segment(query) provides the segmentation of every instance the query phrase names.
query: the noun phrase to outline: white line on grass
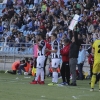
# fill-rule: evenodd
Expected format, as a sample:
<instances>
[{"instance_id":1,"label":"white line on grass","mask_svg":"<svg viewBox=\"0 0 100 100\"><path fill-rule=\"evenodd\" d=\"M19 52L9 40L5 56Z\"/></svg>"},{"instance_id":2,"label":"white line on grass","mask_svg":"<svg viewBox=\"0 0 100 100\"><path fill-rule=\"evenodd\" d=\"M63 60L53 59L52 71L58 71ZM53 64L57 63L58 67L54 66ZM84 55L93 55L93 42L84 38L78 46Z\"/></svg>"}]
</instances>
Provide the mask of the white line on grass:
<instances>
[{"instance_id":1,"label":"white line on grass","mask_svg":"<svg viewBox=\"0 0 100 100\"><path fill-rule=\"evenodd\" d=\"M95 96L93 94L89 95L91 94L87 95L89 94L83 94L81 95L75 96L71 96L75 99L80 99L80 97L86 97Z\"/></svg>"},{"instance_id":2,"label":"white line on grass","mask_svg":"<svg viewBox=\"0 0 100 100\"><path fill-rule=\"evenodd\" d=\"M71 96L75 99L77 99L77 97L75 96Z\"/></svg>"},{"instance_id":3,"label":"white line on grass","mask_svg":"<svg viewBox=\"0 0 100 100\"><path fill-rule=\"evenodd\" d=\"M58 87L60 87L65 88L65 87L73 89L86 90L90 91L90 88L83 88L75 86L76 87L72 86L73 87L69 86L62 86L58 85ZM95 91L98 91L98 89L95 89ZM83 92L84 94L84 91Z\"/></svg>"},{"instance_id":4,"label":"white line on grass","mask_svg":"<svg viewBox=\"0 0 100 100\"><path fill-rule=\"evenodd\" d=\"M27 80L24 80L17 77L15 79L7 78L1 78L0 76L0 81L3 82L17 82L18 84L18 81L21 85L21 81L22 82L27 82ZM66 86L66 89L67 88L69 88L74 89L72 88L76 89L83 90L88 90L88 92L90 88L82 88L75 86L77 87ZM60 85L62 86L60 86L58 83L58 87L60 87L65 88L65 86ZM94 90L99 91L97 89ZM24 84L25 84L26 83L24 83Z\"/></svg>"}]
</instances>

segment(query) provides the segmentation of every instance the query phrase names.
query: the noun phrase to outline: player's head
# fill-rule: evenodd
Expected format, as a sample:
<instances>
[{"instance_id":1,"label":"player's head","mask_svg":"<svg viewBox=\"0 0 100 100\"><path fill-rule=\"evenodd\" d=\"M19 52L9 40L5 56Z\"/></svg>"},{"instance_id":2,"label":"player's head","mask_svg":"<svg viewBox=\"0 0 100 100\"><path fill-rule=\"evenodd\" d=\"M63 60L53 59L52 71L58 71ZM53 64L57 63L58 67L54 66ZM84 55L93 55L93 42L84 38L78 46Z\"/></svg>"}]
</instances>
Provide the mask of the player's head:
<instances>
[{"instance_id":1,"label":"player's head","mask_svg":"<svg viewBox=\"0 0 100 100\"><path fill-rule=\"evenodd\" d=\"M64 44L65 46L69 44L70 42L70 40L66 38L65 40L64 38Z\"/></svg>"},{"instance_id":2,"label":"player's head","mask_svg":"<svg viewBox=\"0 0 100 100\"><path fill-rule=\"evenodd\" d=\"M23 59L19 62L22 64L26 63L25 62L25 60Z\"/></svg>"},{"instance_id":3,"label":"player's head","mask_svg":"<svg viewBox=\"0 0 100 100\"><path fill-rule=\"evenodd\" d=\"M38 36L37 37L38 41L43 40L45 36L41 33L36 35Z\"/></svg>"},{"instance_id":4,"label":"player's head","mask_svg":"<svg viewBox=\"0 0 100 100\"><path fill-rule=\"evenodd\" d=\"M57 34L53 33L51 36L51 41L53 41L57 38Z\"/></svg>"}]
</instances>

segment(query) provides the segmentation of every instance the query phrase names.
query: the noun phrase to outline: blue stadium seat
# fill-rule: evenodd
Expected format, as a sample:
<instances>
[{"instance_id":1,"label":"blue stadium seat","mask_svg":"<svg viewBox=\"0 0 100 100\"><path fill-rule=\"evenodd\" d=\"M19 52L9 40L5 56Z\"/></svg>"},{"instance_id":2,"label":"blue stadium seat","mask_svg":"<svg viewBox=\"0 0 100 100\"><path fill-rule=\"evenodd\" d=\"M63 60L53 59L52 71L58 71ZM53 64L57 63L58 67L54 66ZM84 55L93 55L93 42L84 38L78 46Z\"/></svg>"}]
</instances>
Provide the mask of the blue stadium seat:
<instances>
[{"instance_id":1,"label":"blue stadium seat","mask_svg":"<svg viewBox=\"0 0 100 100\"><path fill-rule=\"evenodd\" d=\"M16 47L14 51L14 54L18 54L18 47Z\"/></svg>"},{"instance_id":2,"label":"blue stadium seat","mask_svg":"<svg viewBox=\"0 0 100 100\"><path fill-rule=\"evenodd\" d=\"M29 34L29 30L28 32L27 30L26 35Z\"/></svg>"},{"instance_id":3,"label":"blue stadium seat","mask_svg":"<svg viewBox=\"0 0 100 100\"><path fill-rule=\"evenodd\" d=\"M8 48L10 47L4 47L3 49L3 53L8 54L10 49Z\"/></svg>"},{"instance_id":4,"label":"blue stadium seat","mask_svg":"<svg viewBox=\"0 0 100 100\"><path fill-rule=\"evenodd\" d=\"M2 9L0 9L0 16L3 16Z\"/></svg>"},{"instance_id":5,"label":"blue stadium seat","mask_svg":"<svg viewBox=\"0 0 100 100\"><path fill-rule=\"evenodd\" d=\"M33 54L33 48L29 48L29 54Z\"/></svg>"},{"instance_id":6,"label":"blue stadium seat","mask_svg":"<svg viewBox=\"0 0 100 100\"><path fill-rule=\"evenodd\" d=\"M17 9L16 12L18 15L20 11L20 9Z\"/></svg>"},{"instance_id":7,"label":"blue stadium seat","mask_svg":"<svg viewBox=\"0 0 100 100\"><path fill-rule=\"evenodd\" d=\"M20 29L17 29L21 32L23 32L25 30L26 26L27 25L22 25Z\"/></svg>"},{"instance_id":8,"label":"blue stadium seat","mask_svg":"<svg viewBox=\"0 0 100 100\"><path fill-rule=\"evenodd\" d=\"M27 33L27 31L24 31L23 34L25 37Z\"/></svg>"},{"instance_id":9,"label":"blue stadium seat","mask_svg":"<svg viewBox=\"0 0 100 100\"><path fill-rule=\"evenodd\" d=\"M15 47L10 47L8 52L11 54L14 54Z\"/></svg>"},{"instance_id":10,"label":"blue stadium seat","mask_svg":"<svg viewBox=\"0 0 100 100\"><path fill-rule=\"evenodd\" d=\"M33 9L33 5L32 3L29 7L29 9Z\"/></svg>"},{"instance_id":11,"label":"blue stadium seat","mask_svg":"<svg viewBox=\"0 0 100 100\"><path fill-rule=\"evenodd\" d=\"M3 7L3 3L0 3L0 9L4 8Z\"/></svg>"},{"instance_id":12,"label":"blue stadium seat","mask_svg":"<svg viewBox=\"0 0 100 100\"><path fill-rule=\"evenodd\" d=\"M0 42L0 46L3 46L4 44L4 42Z\"/></svg>"},{"instance_id":13,"label":"blue stadium seat","mask_svg":"<svg viewBox=\"0 0 100 100\"><path fill-rule=\"evenodd\" d=\"M3 4L3 9L6 8L6 4Z\"/></svg>"}]
</instances>

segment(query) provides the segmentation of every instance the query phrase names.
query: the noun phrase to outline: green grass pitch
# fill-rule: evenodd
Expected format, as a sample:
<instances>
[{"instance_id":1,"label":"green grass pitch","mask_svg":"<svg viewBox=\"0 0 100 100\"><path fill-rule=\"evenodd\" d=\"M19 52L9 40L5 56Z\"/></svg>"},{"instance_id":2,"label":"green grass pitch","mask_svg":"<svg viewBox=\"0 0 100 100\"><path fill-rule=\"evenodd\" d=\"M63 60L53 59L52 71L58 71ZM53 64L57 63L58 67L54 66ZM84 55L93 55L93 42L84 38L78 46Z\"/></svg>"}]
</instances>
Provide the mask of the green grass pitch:
<instances>
[{"instance_id":1,"label":"green grass pitch","mask_svg":"<svg viewBox=\"0 0 100 100\"><path fill-rule=\"evenodd\" d=\"M79 85L75 87L69 86L65 86L61 87L57 86L50 86L46 85L50 82L51 82L51 78L46 78L45 82L47 83L44 85L33 85L29 84L33 78L34 77L28 78L24 78L27 76L13 75L2 73L0 73L0 100L99 100L100 98L100 92L98 92L98 85L99 84L95 85L95 91L93 92L88 91L90 90L90 86L89 84L90 80L77 81L77 85ZM61 79L58 81L61 82Z\"/></svg>"}]
</instances>

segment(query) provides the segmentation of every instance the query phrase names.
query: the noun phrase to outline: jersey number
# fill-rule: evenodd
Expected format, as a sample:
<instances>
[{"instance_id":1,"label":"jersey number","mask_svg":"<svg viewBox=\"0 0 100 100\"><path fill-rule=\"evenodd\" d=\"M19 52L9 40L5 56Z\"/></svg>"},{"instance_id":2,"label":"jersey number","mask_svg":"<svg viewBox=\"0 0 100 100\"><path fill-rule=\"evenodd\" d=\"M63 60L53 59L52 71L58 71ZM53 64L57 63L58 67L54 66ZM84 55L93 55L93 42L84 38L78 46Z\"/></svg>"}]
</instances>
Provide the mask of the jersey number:
<instances>
[{"instance_id":1,"label":"jersey number","mask_svg":"<svg viewBox=\"0 0 100 100\"><path fill-rule=\"evenodd\" d=\"M41 53L42 54L38 53L38 56L43 56L42 51L41 49Z\"/></svg>"},{"instance_id":2,"label":"jersey number","mask_svg":"<svg viewBox=\"0 0 100 100\"><path fill-rule=\"evenodd\" d=\"M98 45L98 50L99 48L98 53L100 53L100 45Z\"/></svg>"}]
</instances>

